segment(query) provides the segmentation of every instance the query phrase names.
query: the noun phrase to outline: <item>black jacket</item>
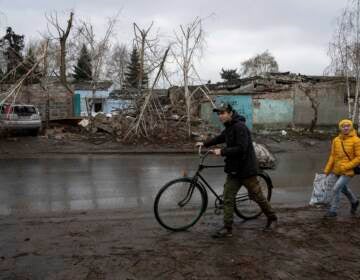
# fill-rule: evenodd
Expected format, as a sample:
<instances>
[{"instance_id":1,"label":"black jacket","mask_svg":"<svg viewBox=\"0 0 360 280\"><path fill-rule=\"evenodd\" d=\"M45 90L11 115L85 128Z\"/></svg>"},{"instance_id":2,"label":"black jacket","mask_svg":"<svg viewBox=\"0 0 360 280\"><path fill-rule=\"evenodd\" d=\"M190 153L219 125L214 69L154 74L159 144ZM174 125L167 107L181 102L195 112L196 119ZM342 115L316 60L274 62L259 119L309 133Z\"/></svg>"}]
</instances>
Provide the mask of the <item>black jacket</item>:
<instances>
[{"instance_id":1,"label":"black jacket","mask_svg":"<svg viewBox=\"0 0 360 280\"><path fill-rule=\"evenodd\" d=\"M226 147L221 150L221 155L225 157L225 172L231 174L235 174L242 179L256 175L258 171L258 167L254 147L253 147L251 134L244 122L244 117L240 116L235 112L231 121L225 124L225 128L220 135L204 143L204 147L208 147L219 144L226 143Z\"/></svg>"}]
</instances>

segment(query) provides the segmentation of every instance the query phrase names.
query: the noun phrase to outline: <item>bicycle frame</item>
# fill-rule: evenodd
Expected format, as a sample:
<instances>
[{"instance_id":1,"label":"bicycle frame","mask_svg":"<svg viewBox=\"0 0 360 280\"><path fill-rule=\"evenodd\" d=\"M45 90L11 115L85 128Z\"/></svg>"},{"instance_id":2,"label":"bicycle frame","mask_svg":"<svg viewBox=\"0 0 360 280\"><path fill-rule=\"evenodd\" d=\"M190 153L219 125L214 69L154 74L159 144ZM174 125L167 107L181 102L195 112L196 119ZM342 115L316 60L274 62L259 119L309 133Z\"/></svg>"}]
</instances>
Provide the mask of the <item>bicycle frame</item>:
<instances>
[{"instance_id":1,"label":"bicycle frame","mask_svg":"<svg viewBox=\"0 0 360 280\"><path fill-rule=\"evenodd\" d=\"M199 150L200 160L199 165L197 170L192 178L192 180L196 183L200 184L200 185L206 192L206 188L210 190L210 191L221 203L223 202L222 195L218 195L215 191L201 174L201 171L205 169L212 168L222 168L225 166L223 165L205 165L204 162L207 156L210 154L211 150L203 154L201 152L201 147L200 145ZM272 182L268 174L264 172L262 172L263 176L264 176L267 183L270 187L272 189L273 187ZM248 200L248 195L244 194L245 195L237 195L236 197L236 201L244 201ZM184 200L184 201L187 200L188 195L191 199L191 195L193 190L192 189L190 194L189 192Z\"/></svg>"},{"instance_id":2,"label":"bicycle frame","mask_svg":"<svg viewBox=\"0 0 360 280\"><path fill-rule=\"evenodd\" d=\"M206 180L201 174L201 171L205 169L212 168L220 168L225 166L223 165L204 165L203 162L206 157L209 154L207 153L201 160L203 161L199 164L198 169L192 178L195 182L199 184L205 189L209 189L210 191L215 197L221 201L222 201L222 199L210 185Z\"/></svg>"}]
</instances>

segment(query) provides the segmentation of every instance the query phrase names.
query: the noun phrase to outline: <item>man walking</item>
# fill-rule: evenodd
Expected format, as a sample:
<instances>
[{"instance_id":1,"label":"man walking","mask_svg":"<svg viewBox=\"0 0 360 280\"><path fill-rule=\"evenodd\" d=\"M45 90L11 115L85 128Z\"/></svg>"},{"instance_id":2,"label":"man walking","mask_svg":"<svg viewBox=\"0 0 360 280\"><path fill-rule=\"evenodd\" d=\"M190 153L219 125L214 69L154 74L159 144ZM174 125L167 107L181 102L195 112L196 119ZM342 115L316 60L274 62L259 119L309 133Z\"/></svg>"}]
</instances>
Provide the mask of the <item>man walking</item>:
<instances>
[{"instance_id":1,"label":"man walking","mask_svg":"<svg viewBox=\"0 0 360 280\"><path fill-rule=\"evenodd\" d=\"M213 146L219 144L226 143L226 147L222 149L214 149L213 152L216 156L221 156L225 157L225 173L227 173L227 178L224 187L224 226L212 235L215 238L232 237L232 230L234 211L235 198L238 191L243 184L247 188L250 198L254 200L260 207L267 218L266 230L271 229L272 224L277 221L277 217L271 206L263 194L256 176L258 172L257 161L253 145L250 130L245 126L244 118L236 113L230 104L224 103L212 111L217 113L220 121L224 124L225 128L220 135L204 143L200 142L196 145L203 145L207 147Z\"/></svg>"}]
</instances>

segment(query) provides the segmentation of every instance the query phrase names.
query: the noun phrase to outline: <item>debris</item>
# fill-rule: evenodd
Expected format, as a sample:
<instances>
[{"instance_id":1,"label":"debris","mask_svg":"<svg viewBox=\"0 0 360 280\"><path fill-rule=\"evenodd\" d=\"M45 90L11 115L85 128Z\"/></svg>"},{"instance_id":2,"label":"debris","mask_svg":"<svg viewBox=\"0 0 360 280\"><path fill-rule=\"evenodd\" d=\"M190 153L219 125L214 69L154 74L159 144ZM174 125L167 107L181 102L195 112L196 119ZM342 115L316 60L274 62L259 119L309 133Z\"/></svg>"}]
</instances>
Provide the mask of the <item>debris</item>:
<instances>
[{"instance_id":1,"label":"debris","mask_svg":"<svg viewBox=\"0 0 360 280\"><path fill-rule=\"evenodd\" d=\"M203 135L200 133L196 132L192 132L191 134L191 138L195 141L197 142L200 141L204 141L205 138L204 135Z\"/></svg>"},{"instance_id":2,"label":"debris","mask_svg":"<svg viewBox=\"0 0 360 280\"><path fill-rule=\"evenodd\" d=\"M64 135L60 134L58 134L54 136L54 139L57 140L63 140L64 139Z\"/></svg>"},{"instance_id":3,"label":"debris","mask_svg":"<svg viewBox=\"0 0 360 280\"><path fill-rule=\"evenodd\" d=\"M89 123L90 125L90 121L88 119L85 119L81 120L78 124L83 127L85 128L88 127Z\"/></svg>"},{"instance_id":4,"label":"debris","mask_svg":"<svg viewBox=\"0 0 360 280\"><path fill-rule=\"evenodd\" d=\"M309 146L312 147L316 145L316 142L313 140L304 140L303 143L305 146Z\"/></svg>"},{"instance_id":5,"label":"debris","mask_svg":"<svg viewBox=\"0 0 360 280\"><path fill-rule=\"evenodd\" d=\"M180 118L180 116L176 114L173 114L171 117L172 120L179 120Z\"/></svg>"},{"instance_id":6,"label":"debris","mask_svg":"<svg viewBox=\"0 0 360 280\"><path fill-rule=\"evenodd\" d=\"M276 160L275 158L265 146L254 142L253 143L255 150L256 156L258 160L260 167L266 169L274 169L276 166Z\"/></svg>"}]
</instances>

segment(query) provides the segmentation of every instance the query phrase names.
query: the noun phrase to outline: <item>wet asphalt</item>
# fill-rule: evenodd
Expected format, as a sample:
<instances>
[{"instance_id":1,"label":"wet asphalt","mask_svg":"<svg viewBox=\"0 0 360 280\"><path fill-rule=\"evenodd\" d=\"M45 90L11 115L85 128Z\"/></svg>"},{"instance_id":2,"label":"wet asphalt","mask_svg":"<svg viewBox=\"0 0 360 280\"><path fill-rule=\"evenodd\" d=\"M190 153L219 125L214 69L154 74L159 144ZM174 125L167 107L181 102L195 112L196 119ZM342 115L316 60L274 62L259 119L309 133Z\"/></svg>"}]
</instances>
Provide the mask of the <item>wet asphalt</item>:
<instances>
[{"instance_id":1,"label":"wet asphalt","mask_svg":"<svg viewBox=\"0 0 360 280\"><path fill-rule=\"evenodd\" d=\"M198 155L168 155L151 154L147 155L85 156L75 156L71 158L12 159L0 159L0 215L7 215L19 213L36 213L41 212L101 209L137 208L151 209L156 192L169 180L182 176L186 173L190 175L195 171L198 163ZM289 153L277 154L278 164L276 170L268 171L273 181L274 187L272 202L287 206L302 206L307 204L310 198L314 176L316 172L321 172L326 161L327 154L299 152L300 153ZM221 192L225 176L222 168L205 170L203 174L216 191ZM359 178L355 178L351 184L355 193L360 194ZM222 164L222 159L211 157L206 161L210 164Z\"/></svg>"}]
</instances>

